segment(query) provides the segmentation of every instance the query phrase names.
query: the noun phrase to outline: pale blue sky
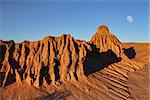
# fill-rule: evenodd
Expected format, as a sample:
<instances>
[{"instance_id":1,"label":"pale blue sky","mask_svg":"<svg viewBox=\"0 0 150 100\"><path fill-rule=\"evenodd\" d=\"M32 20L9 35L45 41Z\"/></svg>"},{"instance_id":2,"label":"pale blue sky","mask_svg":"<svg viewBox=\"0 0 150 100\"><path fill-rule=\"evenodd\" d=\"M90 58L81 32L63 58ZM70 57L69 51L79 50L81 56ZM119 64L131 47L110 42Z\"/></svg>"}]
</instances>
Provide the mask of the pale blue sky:
<instances>
[{"instance_id":1,"label":"pale blue sky","mask_svg":"<svg viewBox=\"0 0 150 100\"><path fill-rule=\"evenodd\" d=\"M49 1L43 0L45 1L37 0L39 1L32 0L24 1L6 0L0 1L0 39L7 40L13 40L16 42L21 42L24 40L39 40L45 37L50 35L59 36L65 33L70 33L74 37L78 39L82 39L88 41L91 39L92 35L94 35L97 30L98 26L103 24L108 26L110 31L118 37L120 41L127 42L148 42L148 5L148 0L139 0L127 1L125 0L121 2L116 0L114 1L106 0L108 1L98 1L100 0L94 1L89 0L87 1L79 1L81 0L75 1L64 0L58 1ZM127 22L126 18L128 15L133 16L134 19L132 23Z\"/></svg>"}]
</instances>

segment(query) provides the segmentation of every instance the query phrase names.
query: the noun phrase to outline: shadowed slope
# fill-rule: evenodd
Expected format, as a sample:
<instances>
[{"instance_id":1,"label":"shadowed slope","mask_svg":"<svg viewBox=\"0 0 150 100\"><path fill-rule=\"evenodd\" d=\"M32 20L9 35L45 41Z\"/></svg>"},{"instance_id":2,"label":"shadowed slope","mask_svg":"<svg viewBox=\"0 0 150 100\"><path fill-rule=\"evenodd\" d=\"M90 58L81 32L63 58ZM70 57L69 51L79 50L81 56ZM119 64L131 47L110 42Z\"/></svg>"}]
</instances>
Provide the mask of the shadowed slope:
<instances>
[{"instance_id":1,"label":"shadowed slope","mask_svg":"<svg viewBox=\"0 0 150 100\"><path fill-rule=\"evenodd\" d=\"M116 54L111 50L106 51L108 52L100 52L102 53L96 52L89 52L89 54L88 54L86 59L84 68L85 74L89 75L90 74L96 72L105 68L114 63L116 63L122 60L120 59L122 58L118 58Z\"/></svg>"}]
</instances>

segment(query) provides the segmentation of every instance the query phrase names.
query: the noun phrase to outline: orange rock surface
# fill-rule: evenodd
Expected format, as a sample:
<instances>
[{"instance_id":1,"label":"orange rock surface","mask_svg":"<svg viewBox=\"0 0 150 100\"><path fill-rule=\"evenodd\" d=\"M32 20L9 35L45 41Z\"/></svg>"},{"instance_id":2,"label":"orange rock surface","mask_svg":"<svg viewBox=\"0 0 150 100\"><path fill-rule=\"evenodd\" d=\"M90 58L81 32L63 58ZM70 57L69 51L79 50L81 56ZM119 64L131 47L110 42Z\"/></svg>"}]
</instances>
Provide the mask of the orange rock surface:
<instances>
[{"instance_id":1,"label":"orange rock surface","mask_svg":"<svg viewBox=\"0 0 150 100\"><path fill-rule=\"evenodd\" d=\"M129 76L132 73L143 68L148 65L148 54L145 52L138 54L137 52L141 52L139 45L132 45L136 47L137 53L135 49L129 45L124 44L119 41L116 36L111 33L110 32L107 26L103 25L98 28L98 29L89 42L84 41L75 39L69 34L64 34L59 37L48 36L41 40L32 42L33 41L24 41L21 43L15 43L13 40L7 41L0 40L0 99L41 99L39 100L48 99L67 99L71 100L78 99L86 100L88 99L93 100L97 99L104 100L110 100L114 99L116 100L125 99L125 100L129 99L142 98L136 95L140 93L139 91L136 93L132 84L136 84L134 83ZM141 56L139 55L145 55L142 59L144 60L138 60ZM144 44L144 48L148 47L148 44ZM138 55L138 58L135 58L135 55ZM128 84L131 88L129 90ZM130 79L128 83L128 77ZM141 86L141 84L138 85ZM147 96L144 97L147 98Z\"/></svg>"}]
</instances>

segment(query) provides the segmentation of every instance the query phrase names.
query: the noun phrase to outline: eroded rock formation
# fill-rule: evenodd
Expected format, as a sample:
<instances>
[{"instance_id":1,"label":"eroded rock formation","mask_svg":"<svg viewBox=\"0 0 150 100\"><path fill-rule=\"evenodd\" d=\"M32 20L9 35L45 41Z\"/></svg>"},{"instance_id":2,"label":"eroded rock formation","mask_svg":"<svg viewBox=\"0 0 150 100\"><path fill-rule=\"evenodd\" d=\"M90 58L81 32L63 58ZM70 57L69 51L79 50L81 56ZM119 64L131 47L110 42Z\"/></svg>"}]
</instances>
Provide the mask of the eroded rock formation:
<instances>
[{"instance_id":1,"label":"eroded rock formation","mask_svg":"<svg viewBox=\"0 0 150 100\"><path fill-rule=\"evenodd\" d=\"M39 87L44 83L45 80L47 84L54 83L54 85L56 81L58 81L62 82L68 80L74 81L79 79L80 78L84 78L85 76L83 68L87 53L87 49L88 49L90 50L90 46L86 42L82 41L78 41L76 40L68 34L66 36L65 34L60 37L54 37L48 36L50 37L45 37L43 40L34 42L25 41L21 43L15 43L12 41L0 41L0 51L1 55L0 64L0 86L5 86L11 83L16 82L20 82L24 80L30 84L36 86L34 87Z\"/></svg>"},{"instance_id":2,"label":"eroded rock formation","mask_svg":"<svg viewBox=\"0 0 150 100\"><path fill-rule=\"evenodd\" d=\"M77 40L70 36L69 34L65 35L65 34L60 37L54 37L50 36L46 37L42 40L33 42L25 41L21 43L16 43L13 41L0 41L0 86L4 87L14 82L20 82L25 81L30 85L32 85L38 88L42 85L56 84L61 83L67 81L77 81L80 79L86 79L89 73L93 72L92 66L91 65L87 63L90 58L95 57L100 58L101 62L104 67L109 65L110 64L114 62L112 60L116 61L116 57L117 57L121 58L122 56L123 51L121 42L118 40L116 36L112 35L109 31L107 26L100 26L97 32L96 33L89 42ZM113 57L114 54L115 59L109 57L111 56ZM91 72L89 72L89 68L91 68ZM104 58L103 55L107 55ZM88 67L89 66L88 70L86 67ZM101 53L103 54L98 54Z\"/></svg>"},{"instance_id":3,"label":"eroded rock formation","mask_svg":"<svg viewBox=\"0 0 150 100\"><path fill-rule=\"evenodd\" d=\"M122 43L118 40L116 36L109 32L109 30L107 26L103 25L104 26L100 26L98 29L98 30L95 35L91 38L90 42L96 45L97 48L100 48L100 52L105 52L109 50L109 49L113 51L118 57L121 57L122 55Z\"/></svg>"}]
</instances>

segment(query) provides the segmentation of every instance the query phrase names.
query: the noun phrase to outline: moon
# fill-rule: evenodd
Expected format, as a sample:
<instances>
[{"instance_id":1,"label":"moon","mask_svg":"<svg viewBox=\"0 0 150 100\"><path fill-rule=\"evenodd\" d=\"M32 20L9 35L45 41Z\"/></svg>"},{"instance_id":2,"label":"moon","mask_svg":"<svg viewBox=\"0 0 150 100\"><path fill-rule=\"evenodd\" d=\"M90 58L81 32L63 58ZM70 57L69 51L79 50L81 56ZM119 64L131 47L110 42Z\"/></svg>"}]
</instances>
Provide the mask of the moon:
<instances>
[{"instance_id":1,"label":"moon","mask_svg":"<svg viewBox=\"0 0 150 100\"><path fill-rule=\"evenodd\" d=\"M128 23L132 23L134 19L133 16L127 16L126 20L127 20Z\"/></svg>"}]
</instances>

